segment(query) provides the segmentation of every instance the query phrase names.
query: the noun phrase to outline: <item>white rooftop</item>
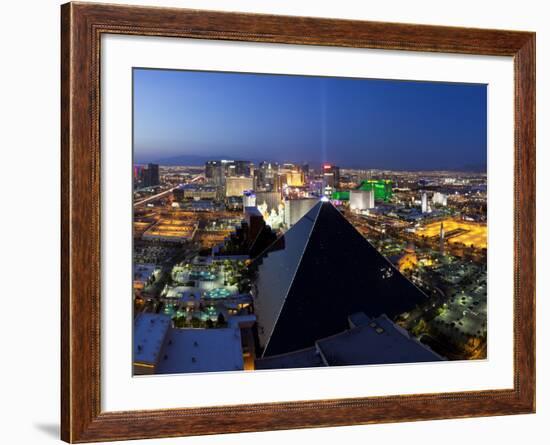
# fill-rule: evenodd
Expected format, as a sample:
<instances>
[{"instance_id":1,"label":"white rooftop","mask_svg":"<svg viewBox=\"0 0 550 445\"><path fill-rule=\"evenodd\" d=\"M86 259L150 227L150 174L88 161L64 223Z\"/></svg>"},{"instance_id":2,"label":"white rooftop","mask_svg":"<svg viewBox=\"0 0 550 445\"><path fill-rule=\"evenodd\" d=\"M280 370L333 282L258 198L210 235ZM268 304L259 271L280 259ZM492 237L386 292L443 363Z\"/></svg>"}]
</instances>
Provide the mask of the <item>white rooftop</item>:
<instances>
[{"instance_id":1,"label":"white rooftop","mask_svg":"<svg viewBox=\"0 0 550 445\"><path fill-rule=\"evenodd\" d=\"M171 326L171 317L163 314L145 313L140 313L134 321L133 344L133 361L136 362L154 365L157 363L166 335Z\"/></svg>"},{"instance_id":2,"label":"white rooftop","mask_svg":"<svg viewBox=\"0 0 550 445\"><path fill-rule=\"evenodd\" d=\"M171 329L168 334L159 360L156 373L160 374L223 371L230 371L243 370L244 366L241 342L240 330L233 328L221 328L219 329Z\"/></svg>"},{"instance_id":3,"label":"white rooftop","mask_svg":"<svg viewBox=\"0 0 550 445\"><path fill-rule=\"evenodd\" d=\"M359 317L354 314L352 318L357 325L351 329L335 335L317 341L316 345L325 360L330 366L402 363L429 362L443 360L440 356L414 338L409 336L408 332L395 324L389 319L384 314L374 319L367 317Z\"/></svg>"}]
</instances>

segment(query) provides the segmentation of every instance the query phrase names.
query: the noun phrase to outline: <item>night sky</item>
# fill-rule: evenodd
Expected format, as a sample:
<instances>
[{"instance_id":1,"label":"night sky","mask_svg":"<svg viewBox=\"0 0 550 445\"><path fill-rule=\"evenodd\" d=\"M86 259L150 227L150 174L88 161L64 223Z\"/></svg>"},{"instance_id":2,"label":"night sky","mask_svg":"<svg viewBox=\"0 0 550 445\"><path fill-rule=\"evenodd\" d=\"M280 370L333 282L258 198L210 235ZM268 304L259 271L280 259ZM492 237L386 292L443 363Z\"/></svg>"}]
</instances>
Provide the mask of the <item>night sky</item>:
<instances>
[{"instance_id":1,"label":"night sky","mask_svg":"<svg viewBox=\"0 0 550 445\"><path fill-rule=\"evenodd\" d=\"M313 165L328 162L344 167L415 170L444 169L460 170L485 168L487 147L487 100L486 85L340 78L163 70L134 69L134 158L136 163L156 162L168 164L199 165L208 159L240 159L256 161L264 159L282 162L308 162Z\"/></svg>"}]
</instances>

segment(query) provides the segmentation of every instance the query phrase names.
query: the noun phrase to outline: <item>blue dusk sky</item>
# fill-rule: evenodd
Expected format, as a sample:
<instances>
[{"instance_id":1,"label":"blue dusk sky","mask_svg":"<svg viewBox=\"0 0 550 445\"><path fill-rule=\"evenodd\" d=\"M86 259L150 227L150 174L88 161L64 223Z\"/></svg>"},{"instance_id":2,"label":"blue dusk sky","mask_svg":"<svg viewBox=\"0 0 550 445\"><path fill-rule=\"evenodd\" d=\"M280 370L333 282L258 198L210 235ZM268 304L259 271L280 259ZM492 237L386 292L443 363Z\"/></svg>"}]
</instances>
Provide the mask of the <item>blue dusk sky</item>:
<instances>
[{"instance_id":1,"label":"blue dusk sky","mask_svg":"<svg viewBox=\"0 0 550 445\"><path fill-rule=\"evenodd\" d=\"M265 159L282 162L308 162L314 165L329 162L340 167L427 170L431 169L476 170L485 169L487 152L487 85L344 78L142 69L133 69L134 104L134 158L136 163L154 162L163 164L199 165L208 159L239 159L257 161Z\"/></svg>"}]
</instances>

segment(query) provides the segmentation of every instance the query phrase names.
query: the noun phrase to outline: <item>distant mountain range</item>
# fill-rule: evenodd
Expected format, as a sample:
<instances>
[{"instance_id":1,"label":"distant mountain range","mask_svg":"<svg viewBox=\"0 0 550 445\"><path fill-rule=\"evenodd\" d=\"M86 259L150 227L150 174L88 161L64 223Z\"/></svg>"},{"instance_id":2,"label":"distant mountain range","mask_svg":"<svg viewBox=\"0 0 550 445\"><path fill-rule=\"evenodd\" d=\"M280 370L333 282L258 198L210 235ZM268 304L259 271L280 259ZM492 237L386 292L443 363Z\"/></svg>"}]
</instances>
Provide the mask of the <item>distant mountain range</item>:
<instances>
[{"instance_id":1,"label":"distant mountain range","mask_svg":"<svg viewBox=\"0 0 550 445\"><path fill-rule=\"evenodd\" d=\"M256 165L265 160L264 158L245 158L237 157L226 155L215 155L211 156L195 155L181 155L173 157L156 159L140 159L138 156L134 161L139 164L153 163L168 166L180 165L191 166L200 166L205 164L205 162L212 160L219 160L223 159L230 160L244 160L252 162ZM283 162L275 159L274 162Z\"/></svg>"},{"instance_id":2,"label":"distant mountain range","mask_svg":"<svg viewBox=\"0 0 550 445\"><path fill-rule=\"evenodd\" d=\"M450 169L451 171L472 172L478 173L482 173L487 171L487 165L486 163L484 164L476 164L478 165L472 164L464 166L460 169Z\"/></svg>"},{"instance_id":3,"label":"distant mountain range","mask_svg":"<svg viewBox=\"0 0 550 445\"><path fill-rule=\"evenodd\" d=\"M140 159L138 156L134 161L138 164L154 163L159 165L172 166L182 165L187 166L203 166L207 160L234 159L240 160L242 159L226 155L207 156L201 155L179 155L174 157L154 159ZM448 166L415 168L397 167L393 166L387 167L376 166L370 167L358 167L341 165L340 168L370 168L378 170L383 170L424 171L428 170L437 171L471 172L478 173L482 173L487 171L487 164L469 164L455 167ZM321 162L307 162L311 168L320 168ZM257 165L264 160L263 158L254 159L246 158L250 161ZM276 162L283 162L279 160L272 160ZM303 162L297 162L300 164Z\"/></svg>"},{"instance_id":4,"label":"distant mountain range","mask_svg":"<svg viewBox=\"0 0 550 445\"><path fill-rule=\"evenodd\" d=\"M139 164L153 163L163 165L175 165L198 166L203 165L206 161L214 159L231 159L231 157L215 156L208 156L206 157L202 155L179 155L174 157L153 159L149 158L145 159L140 159L138 156L134 161Z\"/></svg>"}]
</instances>

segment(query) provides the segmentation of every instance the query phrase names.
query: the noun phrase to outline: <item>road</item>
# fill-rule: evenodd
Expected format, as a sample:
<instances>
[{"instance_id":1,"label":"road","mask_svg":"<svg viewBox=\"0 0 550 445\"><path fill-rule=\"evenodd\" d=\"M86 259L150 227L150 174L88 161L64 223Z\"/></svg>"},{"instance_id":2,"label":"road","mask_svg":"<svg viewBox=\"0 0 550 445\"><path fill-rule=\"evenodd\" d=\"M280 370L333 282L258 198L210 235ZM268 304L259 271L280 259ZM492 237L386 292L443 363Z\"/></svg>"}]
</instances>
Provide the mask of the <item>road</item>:
<instances>
[{"instance_id":1,"label":"road","mask_svg":"<svg viewBox=\"0 0 550 445\"><path fill-rule=\"evenodd\" d=\"M148 197L140 201L134 203L134 207L138 207L147 203L153 201L171 193L173 190L177 188L177 186L175 186L158 194Z\"/></svg>"}]
</instances>

